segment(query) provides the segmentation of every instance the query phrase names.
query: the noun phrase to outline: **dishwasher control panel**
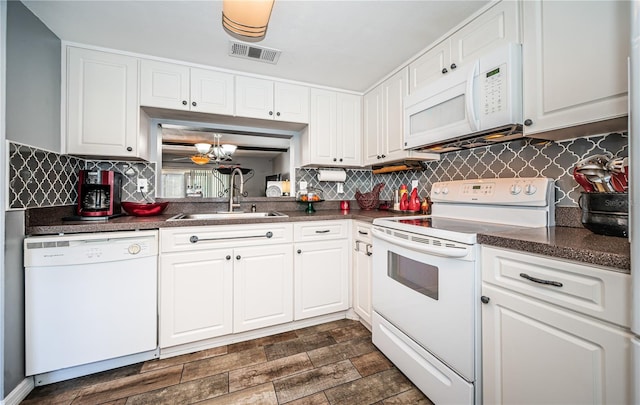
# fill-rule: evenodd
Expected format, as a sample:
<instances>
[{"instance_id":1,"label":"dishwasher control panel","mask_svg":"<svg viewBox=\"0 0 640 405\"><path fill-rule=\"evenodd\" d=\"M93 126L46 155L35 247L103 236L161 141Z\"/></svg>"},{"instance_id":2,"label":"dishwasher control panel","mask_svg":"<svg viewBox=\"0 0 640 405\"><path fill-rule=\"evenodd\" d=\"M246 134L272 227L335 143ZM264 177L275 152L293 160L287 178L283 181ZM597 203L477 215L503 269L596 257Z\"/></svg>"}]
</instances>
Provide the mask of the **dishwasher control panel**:
<instances>
[{"instance_id":1,"label":"dishwasher control panel","mask_svg":"<svg viewBox=\"0 0 640 405\"><path fill-rule=\"evenodd\" d=\"M117 261L158 255L158 231L140 231L66 235L54 236L39 236L26 238L24 242L25 262L25 267L48 266Z\"/></svg>"}]
</instances>

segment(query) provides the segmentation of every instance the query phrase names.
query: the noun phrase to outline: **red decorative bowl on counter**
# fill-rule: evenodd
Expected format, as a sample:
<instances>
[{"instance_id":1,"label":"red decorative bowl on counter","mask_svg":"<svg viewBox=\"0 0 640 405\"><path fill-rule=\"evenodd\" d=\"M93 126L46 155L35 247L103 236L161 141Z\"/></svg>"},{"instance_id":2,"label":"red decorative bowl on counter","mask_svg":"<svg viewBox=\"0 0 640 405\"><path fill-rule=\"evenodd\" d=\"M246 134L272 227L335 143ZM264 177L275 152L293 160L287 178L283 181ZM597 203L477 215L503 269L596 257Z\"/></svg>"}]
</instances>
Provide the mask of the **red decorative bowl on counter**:
<instances>
[{"instance_id":1,"label":"red decorative bowl on counter","mask_svg":"<svg viewBox=\"0 0 640 405\"><path fill-rule=\"evenodd\" d=\"M126 213L133 216L152 216L161 214L165 210L169 203L170 202L157 202L153 203L137 202L122 202L121 204Z\"/></svg>"}]
</instances>

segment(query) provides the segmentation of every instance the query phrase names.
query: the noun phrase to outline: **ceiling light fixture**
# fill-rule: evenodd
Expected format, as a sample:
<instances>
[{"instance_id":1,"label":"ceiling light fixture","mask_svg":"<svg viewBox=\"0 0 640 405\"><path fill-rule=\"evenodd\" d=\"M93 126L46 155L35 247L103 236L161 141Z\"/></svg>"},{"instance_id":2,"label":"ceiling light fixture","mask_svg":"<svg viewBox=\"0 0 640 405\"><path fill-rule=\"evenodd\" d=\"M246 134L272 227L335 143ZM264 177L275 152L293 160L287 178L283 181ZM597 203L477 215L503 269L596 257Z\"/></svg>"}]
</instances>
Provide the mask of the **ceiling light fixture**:
<instances>
[{"instance_id":1,"label":"ceiling light fixture","mask_svg":"<svg viewBox=\"0 0 640 405\"><path fill-rule=\"evenodd\" d=\"M229 144L220 144L221 134L214 134L215 142L214 146L208 143L197 143L194 145L198 153L198 154L190 157L191 161L196 164L201 165L208 164L213 158L215 162L228 161L232 161L231 155L237 150L237 146Z\"/></svg>"},{"instance_id":2,"label":"ceiling light fixture","mask_svg":"<svg viewBox=\"0 0 640 405\"><path fill-rule=\"evenodd\" d=\"M222 22L223 28L232 36L245 41L256 42L264 39L272 10L274 0L223 0Z\"/></svg>"}]
</instances>

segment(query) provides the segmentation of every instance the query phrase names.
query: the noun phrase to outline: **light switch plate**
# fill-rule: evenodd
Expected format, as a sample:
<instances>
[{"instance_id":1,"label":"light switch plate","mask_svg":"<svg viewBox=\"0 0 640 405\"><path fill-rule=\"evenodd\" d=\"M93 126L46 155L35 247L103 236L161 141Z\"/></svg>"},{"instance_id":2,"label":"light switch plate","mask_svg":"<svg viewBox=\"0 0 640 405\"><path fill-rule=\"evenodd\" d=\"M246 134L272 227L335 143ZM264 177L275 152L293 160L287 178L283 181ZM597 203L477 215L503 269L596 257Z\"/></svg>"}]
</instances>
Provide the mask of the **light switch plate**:
<instances>
[{"instance_id":1,"label":"light switch plate","mask_svg":"<svg viewBox=\"0 0 640 405\"><path fill-rule=\"evenodd\" d=\"M411 181L411 185L412 189L417 188L418 186L419 181L416 179L415 179Z\"/></svg>"},{"instance_id":2,"label":"light switch plate","mask_svg":"<svg viewBox=\"0 0 640 405\"><path fill-rule=\"evenodd\" d=\"M341 194L344 193L344 183L338 182L337 185L337 193Z\"/></svg>"},{"instance_id":3,"label":"light switch plate","mask_svg":"<svg viewBox=\"0 0 640 405\"><path fill-rule=\"evenodd\" d=\"M306 190L307 188L307 182L305 181L300 181L299 184L300 190Z\"/></svg>"}]
</instances>

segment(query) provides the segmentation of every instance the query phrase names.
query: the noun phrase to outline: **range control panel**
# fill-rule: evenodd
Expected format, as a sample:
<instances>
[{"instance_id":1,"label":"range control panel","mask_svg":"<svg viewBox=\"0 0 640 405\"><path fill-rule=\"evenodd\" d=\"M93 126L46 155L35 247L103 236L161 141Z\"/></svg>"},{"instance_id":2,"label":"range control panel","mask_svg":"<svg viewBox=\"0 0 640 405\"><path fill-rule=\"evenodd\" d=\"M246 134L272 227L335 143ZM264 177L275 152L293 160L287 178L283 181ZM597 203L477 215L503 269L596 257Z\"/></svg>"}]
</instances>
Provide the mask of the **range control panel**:
<instances>
[{"instance_id":1,"label":"range control panel","mask_svg":"<svg viewBox=\"0 0 640 405\"><path fill-rule=\"evenodd\" d=\"M435 202L466 203L478 204L507 205L546 206L549 198L554 189L552 179L537 177L533 178L504 178L459 180L434 183L431 190L431 199Z\"/></svg>"}]
</instances>

